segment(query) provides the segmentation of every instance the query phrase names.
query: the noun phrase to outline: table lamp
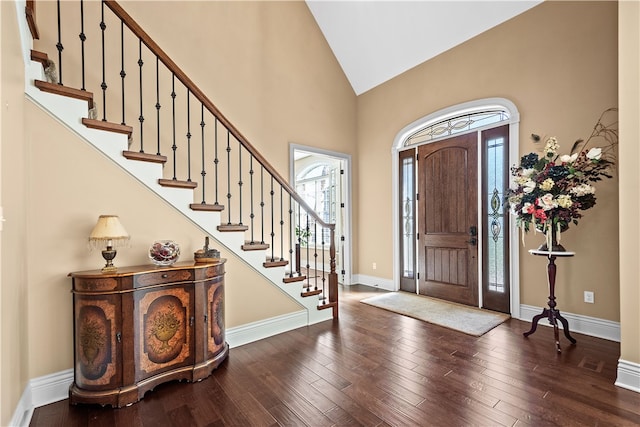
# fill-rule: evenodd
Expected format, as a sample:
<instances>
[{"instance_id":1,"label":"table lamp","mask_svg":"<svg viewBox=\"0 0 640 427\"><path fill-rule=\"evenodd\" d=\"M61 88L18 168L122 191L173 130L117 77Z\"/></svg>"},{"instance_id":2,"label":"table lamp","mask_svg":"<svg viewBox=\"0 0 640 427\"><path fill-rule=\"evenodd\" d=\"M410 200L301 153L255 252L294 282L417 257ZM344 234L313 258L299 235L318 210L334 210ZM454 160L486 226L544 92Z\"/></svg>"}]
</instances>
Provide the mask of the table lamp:
<instances>
[{"instance_id":1,"label":"table lamp","mask_svg":"<svg viewBox=\"0 0 640 427\"><path fill-rule=\"evenodd\" d=\"M102 250L102 256L106 261L106 265L100 270L104 273L109 273L117 271L117 267L114 266L112 262L118 252L114 249L114 245L121 246L128 242L130 237L122 225L117 215L100 215L97 223L93 229L89 237L90 244L95 248L102 247L106 244L106 249Z\"/></svg>"}]
</instances>

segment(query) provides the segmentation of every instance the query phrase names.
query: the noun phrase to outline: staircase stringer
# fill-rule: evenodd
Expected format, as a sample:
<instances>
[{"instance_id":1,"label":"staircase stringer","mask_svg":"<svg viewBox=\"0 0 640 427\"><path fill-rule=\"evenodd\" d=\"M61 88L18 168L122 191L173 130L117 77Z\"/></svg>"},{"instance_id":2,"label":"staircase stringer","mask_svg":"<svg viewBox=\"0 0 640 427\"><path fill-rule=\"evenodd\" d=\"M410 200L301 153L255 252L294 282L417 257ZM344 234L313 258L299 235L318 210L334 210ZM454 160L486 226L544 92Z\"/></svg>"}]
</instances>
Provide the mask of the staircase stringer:
<instances>
[{"instance_id":1,"label":"staircase stringer","mask_svg":"<svg viewBox=\"0 0 640 427\"><path fill-rule=\"evenodd\" d=\"M245 241L245 232L223 233L216 230L216 225L220 224L220 212L192 211L189 206L194 200L193 191L177 188L163 187L158 184L158 179L163 177L161 164L128 160L121 153L128 148L128 140L126 135L89 128L82 124L82 118L87 116L88 109L87 102L41 91L34 84L34 80L45 80L41 64L31 60L25 67L25 93L29 99L86 142L90 144L191 221L195 225L213 237L228 251L232 252L242 259L248 267L252 268L268 280L282 292L292 298L306 310L308 325L331 319L332 315L331 310L318 310L318 299L314 297L302 297L300 288L282 283L285 276L285 267L265 268L261 265L265 260L265 251L244 252L241 248ZM292 324L292 329L300 326Z\"/></svg>"}]
</instances>

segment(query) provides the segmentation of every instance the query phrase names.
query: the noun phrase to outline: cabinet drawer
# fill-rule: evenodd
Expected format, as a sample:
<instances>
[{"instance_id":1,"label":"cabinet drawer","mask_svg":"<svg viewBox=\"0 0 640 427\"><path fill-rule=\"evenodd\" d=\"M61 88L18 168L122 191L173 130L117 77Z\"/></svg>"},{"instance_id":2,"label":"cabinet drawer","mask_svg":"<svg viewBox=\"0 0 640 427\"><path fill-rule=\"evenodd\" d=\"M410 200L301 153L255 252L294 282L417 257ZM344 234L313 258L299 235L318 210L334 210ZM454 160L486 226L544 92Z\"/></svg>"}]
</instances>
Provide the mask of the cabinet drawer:
<instances>
[{"instance_id":1,"label":"cabinet drawer","mask_svg":"<svg viewBox=\"0 0 640 427\"><path fill-rule=\"evenodd\" d=\"M118 280L115 278L74 278L73 284L75 291L106 291L113 290L117 289L118 285Z\"/></svg>"},{"instance_id":2,"label":"cabinet drawer","mask_svg":"<svg viewBox=\"0 0 640 427\"><path fill-rule=\"evenodd\" d=\"M170 270L141 274L134 277L134 287L137 288L146 286L155 285L194 280L193 275L193 269L185 269L183 270Z\"/></svg>"}]
</instances>

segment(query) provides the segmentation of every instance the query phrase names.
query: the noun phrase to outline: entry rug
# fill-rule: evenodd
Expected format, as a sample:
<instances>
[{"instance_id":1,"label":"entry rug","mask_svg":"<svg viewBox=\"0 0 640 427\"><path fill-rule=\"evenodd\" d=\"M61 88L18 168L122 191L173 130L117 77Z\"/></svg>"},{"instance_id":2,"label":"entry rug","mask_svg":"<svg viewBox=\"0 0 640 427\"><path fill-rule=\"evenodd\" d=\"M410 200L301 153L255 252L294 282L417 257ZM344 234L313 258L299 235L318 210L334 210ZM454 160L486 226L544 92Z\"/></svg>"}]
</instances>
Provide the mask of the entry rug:
<instances>
[{"instance_id":1,"label":"entry rug","mask_svg":"<svg viewBox=\"0 0 640 427\"><path fill-rule=\"evenodd\" d=\"M360 302L431 323L452 329L474 336L480 336L509 319L509 315L492 311L480 309L423 296L404 292L391 292L361 300Z\"/></svg>"}]
</instances>

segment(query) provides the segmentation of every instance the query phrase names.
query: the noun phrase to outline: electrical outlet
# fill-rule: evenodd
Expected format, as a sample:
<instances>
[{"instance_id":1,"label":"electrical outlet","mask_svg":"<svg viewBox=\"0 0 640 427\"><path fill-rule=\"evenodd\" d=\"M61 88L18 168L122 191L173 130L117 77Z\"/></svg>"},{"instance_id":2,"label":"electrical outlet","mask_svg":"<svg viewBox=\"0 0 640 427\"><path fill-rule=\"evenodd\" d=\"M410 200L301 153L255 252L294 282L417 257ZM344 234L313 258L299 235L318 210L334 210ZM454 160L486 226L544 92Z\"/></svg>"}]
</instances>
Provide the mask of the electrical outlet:
<instances>
[{"instance_id":1,"label":"electrical outlet","mask_svg":"<svg viewBox=\"0 0 640 427\"><path fill-rule=\"evenodd\" d=\"M587 303L594 303L594 292L590 291L584 291L584 302Z\"/></svg>"},{"instance_id":2,"label":"electrical outlet","mask_svg":"<svg viewBox=\"0 0 640 427\"><path fill-rule=\"evenodd\" d=\"M374 261L374 263L372 263L372 269L375 270L377 269L377 265Z\"/></svg>"}]
</instances>

